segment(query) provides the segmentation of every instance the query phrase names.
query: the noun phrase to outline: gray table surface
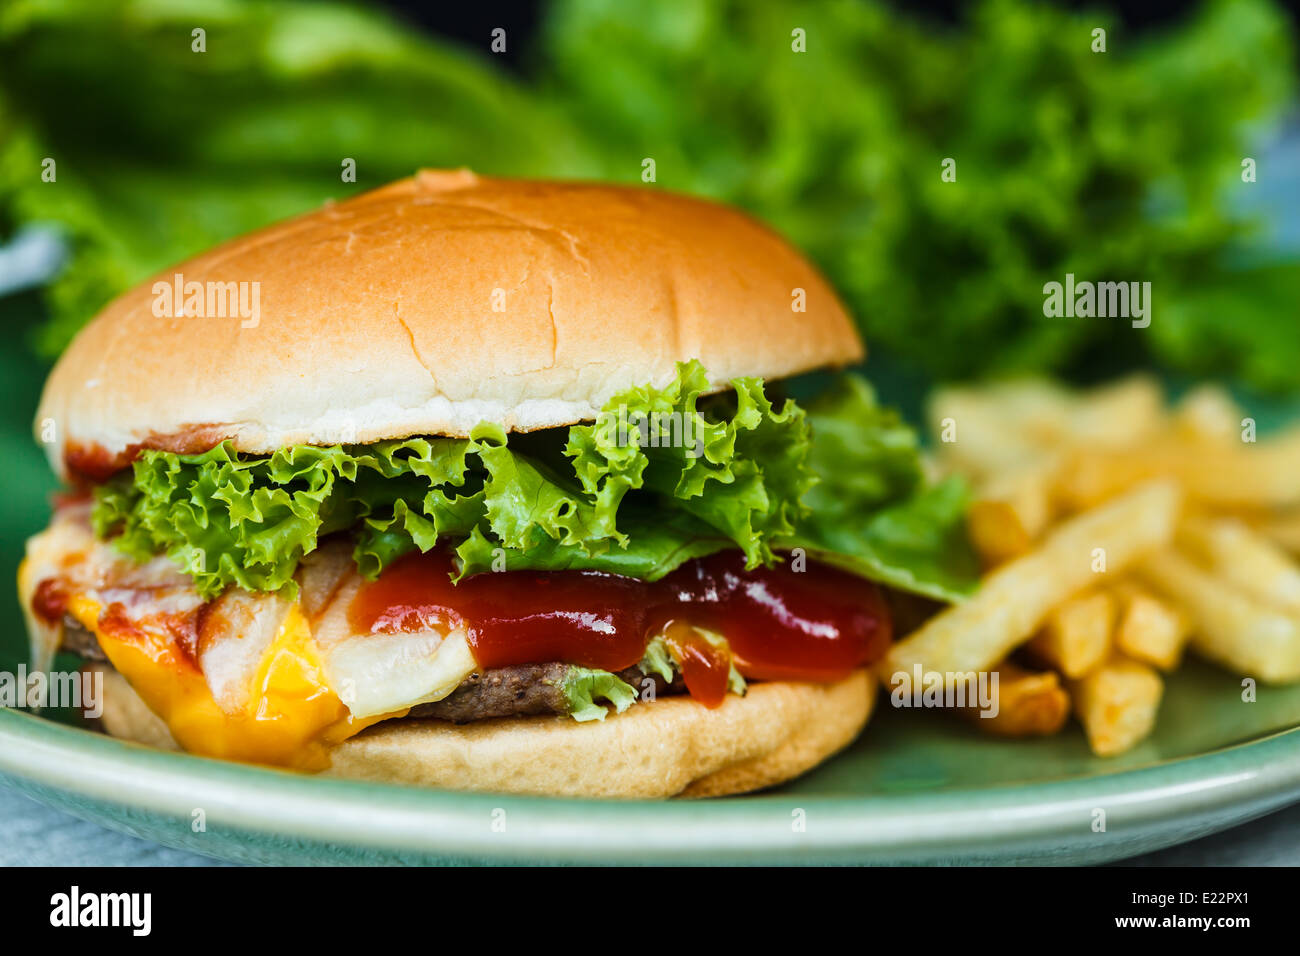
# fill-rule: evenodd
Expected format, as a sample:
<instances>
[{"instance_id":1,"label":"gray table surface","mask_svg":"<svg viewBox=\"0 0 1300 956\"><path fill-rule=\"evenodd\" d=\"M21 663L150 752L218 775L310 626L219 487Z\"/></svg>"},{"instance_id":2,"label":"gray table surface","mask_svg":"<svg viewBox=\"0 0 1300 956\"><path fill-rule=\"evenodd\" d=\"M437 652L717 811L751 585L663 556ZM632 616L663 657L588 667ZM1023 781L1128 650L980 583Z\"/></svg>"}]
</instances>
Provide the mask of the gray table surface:
<instances>
[{"instance_id":1,"label":"gray table surface","mask_svg":"<svg viewBox=\"0 0 1300 956\"><path fill-rule=\"evenodd\" d=\"M0 866L47 865L88 866L194 866L217 865L212 859L115 832L43 805L19 793L0 787ZM1125 862L1132 865L1155 866L1177 865L1198 866L1300 866L1300 803L1289 808L1244 825L1184 845L1149 854Z\"/></svg>"}]
</instances>

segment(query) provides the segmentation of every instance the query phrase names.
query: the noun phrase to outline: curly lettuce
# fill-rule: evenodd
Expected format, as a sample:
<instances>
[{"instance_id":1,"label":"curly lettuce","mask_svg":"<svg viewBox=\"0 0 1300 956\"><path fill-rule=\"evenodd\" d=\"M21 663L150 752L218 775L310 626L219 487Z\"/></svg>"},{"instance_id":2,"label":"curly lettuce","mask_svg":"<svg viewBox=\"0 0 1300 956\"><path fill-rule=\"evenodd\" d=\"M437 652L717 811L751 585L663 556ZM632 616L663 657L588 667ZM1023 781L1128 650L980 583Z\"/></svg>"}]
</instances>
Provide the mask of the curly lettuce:
<instances>
[{"instance_id":1,"label":"curly lettuce","mask_svg":"<svg viewBox=\"0 0 1300 956\"><path fill-rule=\"evenodd\" d=\"M946 600L958 597L973 583L953 543L962 519L960 495L923 489L915 436L891 413L877 408L867 385L852 381L808 414L791 399L775 405L758 379L736 379L729 393L717 395L700 363L687 362L667 386L634 388L613 397L595 422L533 435L509 437L500 426L483 422L466 438L414 438L351 446L293 446L260 456L237 453L228 442L196 456L145 450L130 470L96 489L95 530L141 561L165 552L189 575L206 598L231 587L294 594L297 564L328 534L350 533L359 572L371 579L404 554L445 545L455 550L458 577L493 570L593 569L655 581L690 559L735 547L745 554L747 568L775 562L780 550L804 546L868 577Z\"/></svg>"},{"instance_id":2,"label":"curly lettuce","mask_svg":"<svg viewBox=\"0 0 1300 956\"><path fill-rule=\"evenodd\" d=\"M957 600L973 591L981 567L965 531L965 515L970 503L969 488L955 476L937 484L927 484L920 462L918 435L892 410L879 405L872 387L858 376L847 376L808 407L808 419L814 435L809 462L820 480L803 499L808 510L795 535L783 542L788 547L803 547L811 557L901 590L945 601Z\"/></svg>"},{"instance_id":3,"label":"curly lettuce","mask_svg":"<svg viewBox=\"0 0 1300 956\"><path fill-rule=\"evenodd\" d=\"M614 708L616 713L622 713L639 699L635 689L616 675L607 671L574 666L570 666L560 687L570 714L577 721L603 720L607 714L607 708L596 701L601 698Z\"/></svg>"}]
</instances>

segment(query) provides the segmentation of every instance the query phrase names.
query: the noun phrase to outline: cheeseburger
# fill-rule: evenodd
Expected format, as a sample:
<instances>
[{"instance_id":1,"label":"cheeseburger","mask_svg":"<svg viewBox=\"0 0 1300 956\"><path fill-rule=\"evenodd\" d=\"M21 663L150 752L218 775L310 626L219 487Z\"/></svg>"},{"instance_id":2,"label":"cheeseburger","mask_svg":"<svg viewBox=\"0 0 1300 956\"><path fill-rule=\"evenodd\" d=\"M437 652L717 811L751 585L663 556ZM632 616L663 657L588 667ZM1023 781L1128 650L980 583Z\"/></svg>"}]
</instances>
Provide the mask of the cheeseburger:
<instances>
[{"instance_id":1,"label":"cheeseburger","mask_svg":"<svg viewBox=\"0 0 1300 956\"><path fill-rule=\"evenodd\" d=\"M647 189L480 178L468 172L429 172L231 242L177 266L115 300L82 331L50 374L36 426L69 492L58 499L49 528L30 541L18 581L37 668L65 650L105 676L103 729L116 736L207 756L337 775L446 788L610 797L728 794L773 785L805 772L851 742L871 715L875 689L869 668L891 641L891 607L903 593L950 600L970 582L960 560L961 489L925 481L912 434L856 376L794 376L859 361L863 347L827 282L784 241L747 217L721 206Z\"/></svg>"}]
</instances>

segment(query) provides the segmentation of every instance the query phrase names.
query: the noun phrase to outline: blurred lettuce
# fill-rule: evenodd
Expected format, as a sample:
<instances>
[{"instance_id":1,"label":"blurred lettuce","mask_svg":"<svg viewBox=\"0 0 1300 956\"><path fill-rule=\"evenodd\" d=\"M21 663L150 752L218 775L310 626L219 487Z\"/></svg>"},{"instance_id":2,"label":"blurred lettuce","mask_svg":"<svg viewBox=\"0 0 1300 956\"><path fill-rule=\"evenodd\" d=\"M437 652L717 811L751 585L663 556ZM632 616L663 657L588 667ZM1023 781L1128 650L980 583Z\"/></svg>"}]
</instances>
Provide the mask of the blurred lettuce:
<instances>
[{"instance_id":1,"label":"blurred lettuce","mask_svg":"<svg viewBox=\"0 0 1300 956\"><path fill-rule=\"evenodd\" d=\"M71 243L72 261L47 291L52 322L38 333L41 352L53 355L109 298L165 267L233 236L353 193L410 175L421 166L471 166L486 173L577 176L588 170L580 142L563 117L488 62L404 26L381 11L334 3L213 0L63 0L59 3L7 0L0 4L0 237L23 222L57 222ZM206 29L206 52L192 52L191 30ZM56 160L57 182L42 182L42 159ZM356 162L356 183L342 182L342 162Z\"/></svg>"},{"instance_id":2,"label":"blurred lettuce","mask_svg":"<svg viewBox=\"0 0 1300 956\"><path fill-rule=\"evenodd\" d=\"M982 0L959 25L931 23L872 0L557 0L546 8L527 87L490 63L411 30L381 12L332 3L214 0L8 2L0 3L0 235L33 220L61 224L74 257L46 293L52 321L39 332L42 351L52 355L107 299L165 266L239 233L427 166L469 165L488 173L640 180L645 156L656 160L657 185L735 202L775 225L814 256L845 295L874 345L933 378L979 376L1015 371L1089 373L1096 362L1156 363L1199 372L1212 345L1221 357L1213 371L1271 389L1300 388L1296 338L1273 309L1300 285L1297 262L1223 264L1252 230L1241 204L1240 163L1296 91L1290 24L1271 0L1212 0L1170 31L1136 37L1111 18L1020 0ZM1150 330L1108 320L1047 320L1042 315L1042 285L1071 272L1083 279L1151 281L1155 300ZM58 162L58 182L43 184L38 173L46 156ZM190 30L205 28L207 53L190 52ZM1107 53L1092 53L1092 29L1107 27ZM340 163L356 159L357 183L340 182ZM939 179L945 157L956 159L956 182ZM790 50L795 28L805 31L806 53Z\"/></svg>"},{"instance_id":3,"label":"blurred lettuce","mask_svg":"<svg viewBox=\"0 0 1300 956\"><path fill-rule=\"evenodd\" d=\"M264 457L237 454L227 442L196 456L147 449L130 470L96 488L95 531L140 561L165 552L209 598L230 587L291 593L297 564L329 533L349 532L360 573L373 578L400 555L445 543L454 546L461 576L497 569L593 569L655 581L687 560L728 548L743 550L750 568L776 561L775 547L801 546L836 556L836 562L864 576L936 598L957 599L972 588L977 569L965 563L962 498L954 492L923 487L914 436L900 434L892 414L876 410L866 386L854 385L820 405L813 420L824 424L829 449L819 449L802 410L791 399L775 409L757 379L735 379L732 394L705 397L712 386L699 362L681 363L675 380L662 388L642 387L614 397L597 423L509 438L498 425L481 424L468 439L417 438L346 447L291 446ZM819 479L836 489L819 515L802 500ZM643 416L649 432L622 427ZM851 477L831 476L836 468L852 469ZM680 441L699 433L700 446Z\"/></svg>"},{"instance_id":4,"label":"blurred lettuce","mask_svg":"<svg viewBox=\"0 0 1300 956\"><path fill-rule=\"evenodd\" d=\"M1161 351L1176 368L1195 376L1218 378L1227 370L1235 371L1242 380L1273 391L1295 390L1300 379L1300 333L1297 329L1297 305L1300 301L1300 262L1259 263L1247 268L1217 270L1197 285L1196 294L1171 304L1163 322L1149 327Z\"/></svg>"},{"instance_id":5,"label":"blurred lettuce","mask_svg":"<svg viewBox=\"0 0 1300 956\"><path fill-rule=\"evenodd\" d=\"M1249 227L1231 214L1231 190L1254 189L1239 179L1252 134L1295 94L1289 21L1267 0L1226 0L1205 4L1186 24L1151 38L1133 36L1110 17L1017 0L984 0L959 28L925 22L876 3L853 0L622 0L559 0L547 20L545 67L550 87L592 134L603 134L608 177L635 180L643 156L656 159L658 185L737 202L778 227L820 261L859 315L870 342L939 378L1031 370L1079 371L1100 354L1140 359L1145 353L1176 369L1202 365L1192 344L1205 327L1195 301L1208 290L1223 311L1212 340L1225 346L1217 371L1273 388L1300 387L1300 363L1284 368L1271 354L1295 354L1295 336L1280 321L1235 322L1233 314L1250 299L1250 274L1235 284L1220 279L1222 252ZM1114 320L1045 320L1042 285L1069 272L1086 279L1152 281L1155 300L1153 328L1143 333ZM1090 51L1095 27L1107 28L1107 53ZM956 182L940 181L941 161L956 159ZM805 31L806 53L791 52L793 29Z\"/></svg>"}]
</instances>

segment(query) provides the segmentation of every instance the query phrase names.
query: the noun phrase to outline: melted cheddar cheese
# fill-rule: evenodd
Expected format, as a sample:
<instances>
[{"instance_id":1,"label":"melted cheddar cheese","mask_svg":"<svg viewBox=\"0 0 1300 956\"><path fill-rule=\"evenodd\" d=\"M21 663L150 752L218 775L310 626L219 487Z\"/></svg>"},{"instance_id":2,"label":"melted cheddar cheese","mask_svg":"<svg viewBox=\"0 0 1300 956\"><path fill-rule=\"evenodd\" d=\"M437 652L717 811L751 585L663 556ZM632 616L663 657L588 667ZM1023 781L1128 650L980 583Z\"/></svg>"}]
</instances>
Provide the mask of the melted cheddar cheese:
<instances>
[{"instance_id":1,"label":"melted cheddar cheese","mask_svg":"<svg viewBox=\"0 0 1300 956\"><path fill-rule=\"evenodd\" d=\"M65 635L64 620L69 617L94 635L106 658L144 702L165 723L176 743L189 753L312 771L328 768L330 748L377 722L406 715L413 705L446 697L477 667L463 632L378 635L357 632L349 623L345 604L359 584L347 547L341 548L329 586L304 581L299 600L289 603L273 595L229 591L216 601L204 602L184 575L165 557L138 565L92 535L88 505L60 508L47 530L31 538L17 580L31 638L33 666L46 671Z\"/></svg>"},{"instance_id":2,"label":"melted cheddar cheese","mask_svg":"<svg viewBox=\"0 0 1300 956\"><path fill-rule=\"evenodd\" d=\"M319 771L329 766L328 748L389 715L356 720L328 683L307 622L297 604L292 606L273 642L263 656L247 703L237 713L228 713L217 704L202 673L181 652L171 638L145 630L124 638L100 626L101 605L89 597L78 595L69 600L68 613L96 635L107 658L145 702L165 722L181 748L200 755Z\"/></svg>"}]
</instances>

